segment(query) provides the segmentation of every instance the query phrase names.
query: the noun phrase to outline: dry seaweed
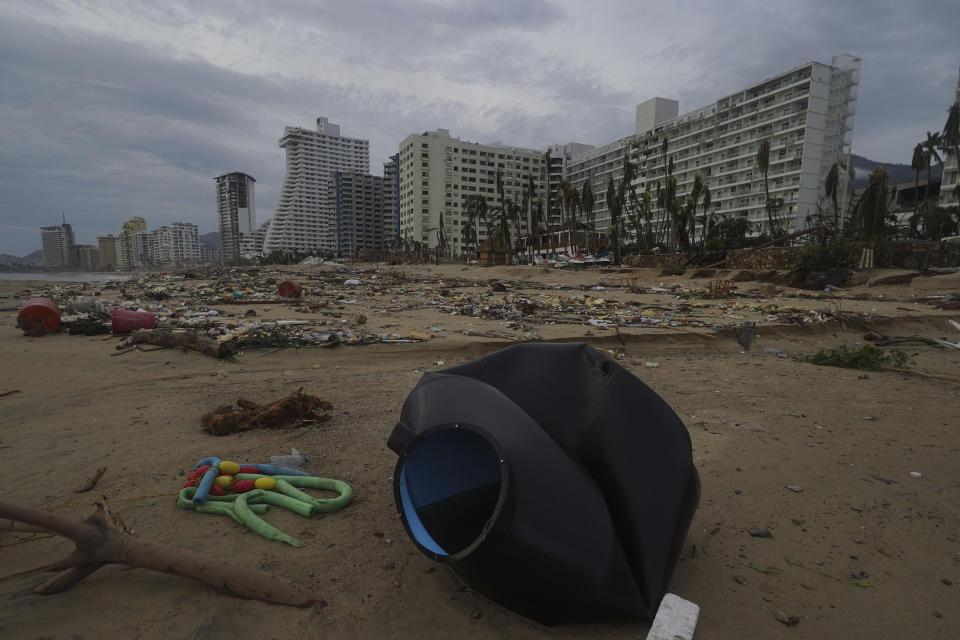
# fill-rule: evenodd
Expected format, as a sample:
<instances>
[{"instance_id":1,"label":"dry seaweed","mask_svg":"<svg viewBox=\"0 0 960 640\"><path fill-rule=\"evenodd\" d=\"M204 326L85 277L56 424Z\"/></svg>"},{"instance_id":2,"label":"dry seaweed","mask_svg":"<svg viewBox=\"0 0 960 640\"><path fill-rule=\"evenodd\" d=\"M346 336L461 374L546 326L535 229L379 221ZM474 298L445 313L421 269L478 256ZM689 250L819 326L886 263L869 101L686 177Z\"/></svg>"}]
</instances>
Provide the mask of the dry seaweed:
<instances>
[{"instance_id":1,"label":"dry seaweed","mask_svg":"<svg viewBox=\"0 0 960 640\"><path fill-rule=\"evenodd\" d=\"M302 388L284 397L262 406L252 401L241 398L237 400L238 409L228 405L219 407L201 418L203 428L214 435L226 435L240 431L264 428L295 428L308 423L328 421L331 416L326 412L332 409L332 404L315 396L302 393Z\"/></svg>"}]
</instances>

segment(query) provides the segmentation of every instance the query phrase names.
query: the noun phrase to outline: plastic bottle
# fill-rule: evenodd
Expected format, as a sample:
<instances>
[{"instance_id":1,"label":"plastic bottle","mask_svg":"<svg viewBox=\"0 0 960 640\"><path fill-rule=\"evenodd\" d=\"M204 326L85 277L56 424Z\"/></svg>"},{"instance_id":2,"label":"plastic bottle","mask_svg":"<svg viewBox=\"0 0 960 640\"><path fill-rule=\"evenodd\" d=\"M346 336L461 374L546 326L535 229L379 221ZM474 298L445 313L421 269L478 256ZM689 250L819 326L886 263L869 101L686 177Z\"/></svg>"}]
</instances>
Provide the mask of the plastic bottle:
<instances>
[{"instance_id":1,"label":"plastic bottle","mask_svg":"<svg viewBox=\"0 0 960 640\"><path fill-rule=\"evenodd\" d=\"M287 455L278 455L270 457L270 463L276 465L290 467L294 467L299 466L305 462L310 460L309 456L304 456L295 448L291 448L291 454Z\"/></svg>"}]
</instances>

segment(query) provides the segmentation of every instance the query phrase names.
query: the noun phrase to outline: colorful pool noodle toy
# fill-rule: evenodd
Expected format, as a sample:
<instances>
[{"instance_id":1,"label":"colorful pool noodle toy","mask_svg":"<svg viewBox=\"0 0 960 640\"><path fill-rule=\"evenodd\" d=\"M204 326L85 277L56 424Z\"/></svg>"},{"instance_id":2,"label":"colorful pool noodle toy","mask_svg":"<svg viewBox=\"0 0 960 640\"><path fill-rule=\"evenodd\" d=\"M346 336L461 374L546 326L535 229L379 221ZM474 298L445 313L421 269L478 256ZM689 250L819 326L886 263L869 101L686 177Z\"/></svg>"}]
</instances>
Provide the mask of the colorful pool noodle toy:
<instances>
[{"instance_id":1,"label":"colorful pool noodle toy","mask_svg":"<svg viewBox=\"0 0 960 640\"><path fill-rule=\"evenodd\" d=\"M195 505L203 505L207 499L216 477L220 475L219 468L222 459L214 457L208 457L197 462L195 469L205 465L210 465L210 469L205 472L193 495L192 500ZM299 469L295 469L272 464L238 463L242 467L256 467L262 475L273 476L277 475L292 476L304 476L313 477L309 473Z\"/></svg>"},{"instance_id":2,"label":"colorful pool noodle toy","mask_svg":"<svg viewBox=\"0 0 960 640\"><path fill-rule=\"evenodd\" d=\"M274 527L259 517L271 505L281 507L305 517L311 517L319 513L331 513L348 505L352 500L353 494L350 486L342 481L312 476L268 476L264 474L237 474L238 479L254 481L259 478L272 477L276 482L276 491L256 489L244 493L220 496L208 495L203 503L197 505L195 497L200 488L186 487L180 491L177 501L178 506L192 509L199 512L226 515L264 538L283 542L295 547L302 547L303 543ZM314 498L301 491L297 487L321 489L338 492L337 498L322 499Z\"/></svg>"}]
</instances>

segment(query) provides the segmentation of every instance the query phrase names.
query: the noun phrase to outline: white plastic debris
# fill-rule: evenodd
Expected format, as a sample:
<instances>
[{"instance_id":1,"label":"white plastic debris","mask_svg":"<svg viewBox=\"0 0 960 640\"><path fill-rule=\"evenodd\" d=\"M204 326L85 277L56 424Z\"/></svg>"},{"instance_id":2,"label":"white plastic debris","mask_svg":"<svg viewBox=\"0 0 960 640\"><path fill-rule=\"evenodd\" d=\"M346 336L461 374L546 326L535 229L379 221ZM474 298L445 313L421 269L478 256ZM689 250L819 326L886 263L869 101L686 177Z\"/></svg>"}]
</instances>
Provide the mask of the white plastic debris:
<instances>
[{"instance_id":1,"label":"white plastic debris","mask_svg":"<svg viewBox=\"0 0 960 640\"><path fill-rule=\"evenodd\" d=\"M922 473L917 471L913 471L911 472L910 473L911 477L916 478L922 478Z\"/></svg>"},{"instance_id":2,"label":"white plastic debris","mask_svg":"<svg viewBox=\"0 0 960 640\"><path fill-rule=\"evenodd\" d=\"M663 598L646 640L692 640L699 617L700 607L696 604L668 592Z\"/></svg>"}]
</instances>

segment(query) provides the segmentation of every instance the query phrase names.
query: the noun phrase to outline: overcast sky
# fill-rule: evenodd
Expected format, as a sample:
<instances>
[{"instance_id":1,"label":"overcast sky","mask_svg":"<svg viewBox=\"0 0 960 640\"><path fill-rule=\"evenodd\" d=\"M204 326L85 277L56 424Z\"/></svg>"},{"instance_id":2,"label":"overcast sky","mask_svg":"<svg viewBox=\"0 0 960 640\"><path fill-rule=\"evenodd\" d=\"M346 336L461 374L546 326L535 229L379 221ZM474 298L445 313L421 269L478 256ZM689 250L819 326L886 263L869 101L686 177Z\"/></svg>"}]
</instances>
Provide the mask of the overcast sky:
<instances>
[{"instance_id":1,"label":"overcast sky","mask_svg":"<svg viewBox=\"0 0 960 640\"><path fill-rule=\"evenodd\" d=\"M258 223L273 214L282 182L284 157L277 143L285 125L312 127L319 114L342 126L342 135L369 139L373 174L408 134L443 127L462 139L538 148L569 141L603 144L632 133L635 104L655 95L679 99L682 113L792 67L846 52L863 58L853 151L876 160L909 163L913 145L929 130L941 130L954 95L960 61L960 17L956 0L655 1L621 0L369 0L246 2L231 0L181 2L3 0L0 4L0 253L23 255L40 247L39 226L57 223L64 213L81 243L95 243L97 234L118 233L122 220L143 215L151 229L177 220L197 223L201 233L216 230L213 176L236 169L255 176Z\"/></svg>"}]
</instances>

